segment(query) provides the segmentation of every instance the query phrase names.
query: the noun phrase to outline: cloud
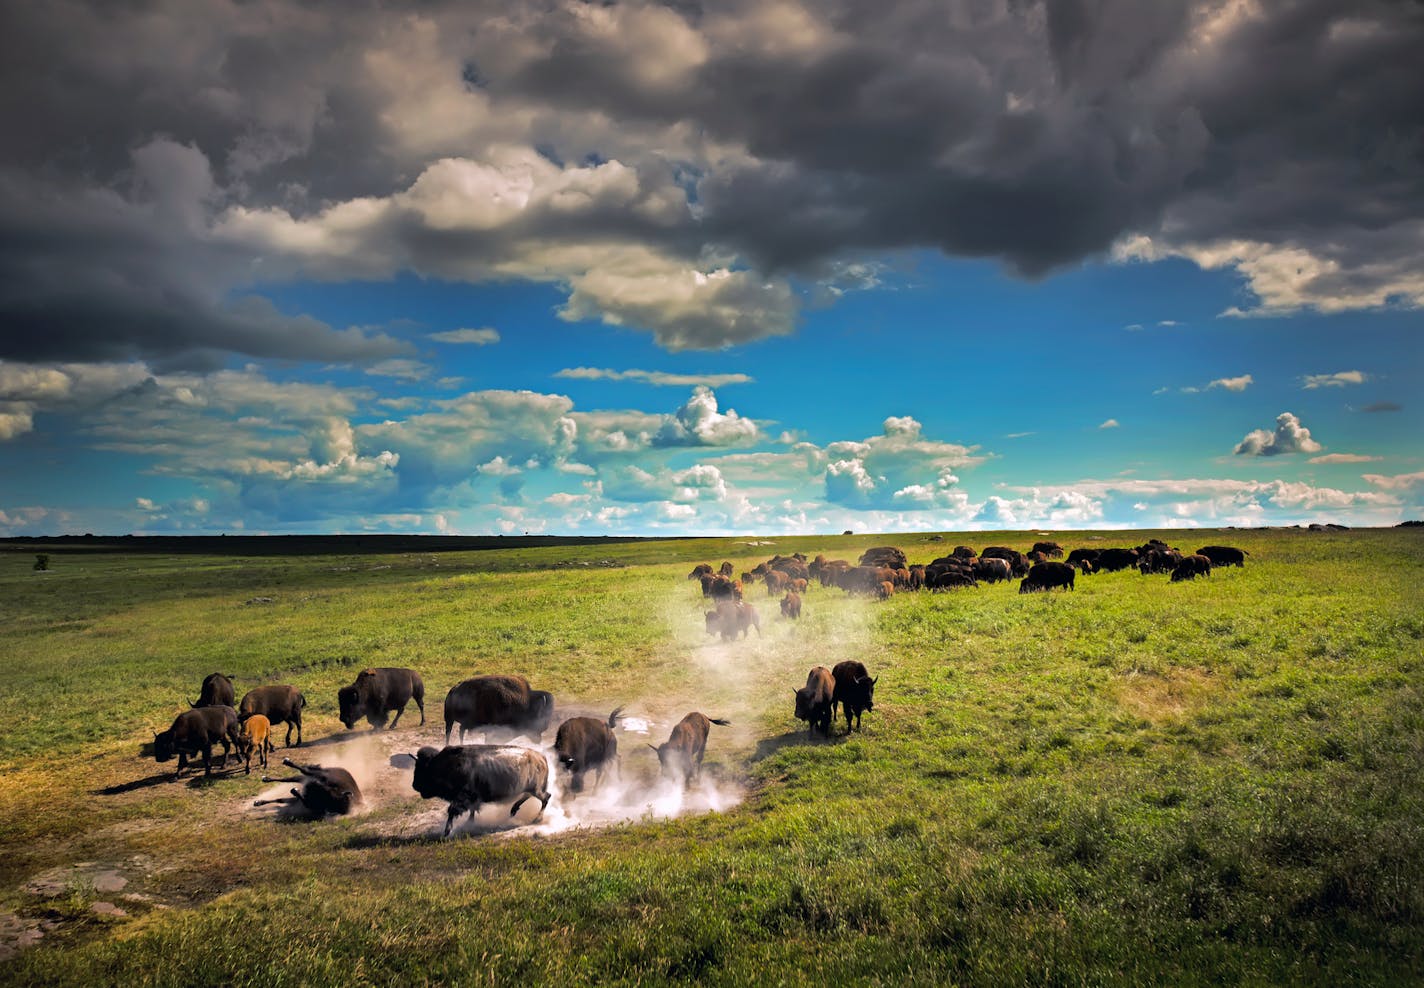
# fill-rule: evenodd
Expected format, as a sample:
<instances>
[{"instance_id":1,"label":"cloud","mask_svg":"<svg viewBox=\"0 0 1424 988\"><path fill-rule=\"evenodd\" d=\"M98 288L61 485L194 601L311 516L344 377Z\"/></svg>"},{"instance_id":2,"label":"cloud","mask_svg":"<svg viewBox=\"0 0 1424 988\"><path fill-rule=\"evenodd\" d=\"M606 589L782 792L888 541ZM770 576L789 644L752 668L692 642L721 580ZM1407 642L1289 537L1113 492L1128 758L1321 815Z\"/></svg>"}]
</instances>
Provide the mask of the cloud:
<instances>
[{"instance_id":1,"label":"cloud","mask_svg":"<svg viewBox=\"0 0 1424 988\"><path fill-rule=\"evenodd\" d=\"M1408 491L1424 485L1424 471L1390 476L1375 474L1364 474L1362 478L1372 485L1387 491Z\"/></svg>"},{"instance_id":2,"label":"cloud","mask_svg":"<svg viewBox=\"0 0 1424 988\"><path fill-rule=\"evenodd\" d=\"M1120 423L1114 418L1109 418L1103 422L1097 427L1100 429L1111 429L1120 427Z\"/></svg>"},{"instance_id":3,"label":"cloud","mask_svg":"<svg viewBox=\"0 0 1424 988\"><path fill-rule=\"evenodd\" d=\"M483 346L498 343L501 338L499 332L492 328L462 328L453 330L427 334L430 339L440 342L455 344L465 344Z\"/></svg>"},{"instance_id":4,"label":"cloud","mask_svg":"<svg viewBox=\"0 0 1424 988\"><path fill-rule=\"evenodd\" d=\"M1254 382L1253 375L1248 374L1237 377L1216 379L1207 384L1207 390L1219 388L1238 393L1243 391Z\"/></svg>"},{"instance_id":5,"label":"cloud","mask_svg":"<svg viewBox=\"0 0 1424 988\"><path fill-rule=\"evenodd\" d=\"M725 414L719 411L715 393L709 387L698 385L687 402L665 421L653 440L653 444L659 446L703 445L718 446L739 445L752 442L760 435L758 427L754 421L740 417L735 410L729 409Z\"/></svg>"},{"instance_id":6,"label":"cloud","mask_svg":"<svg viewBox=\"0 0 1424 988\"><path fill-rule=\"evenodd\" d=\"M1324 387L1341 387L1361 384L1370 379L1370 375L1357 370L1351 370L1329 374L1307 375L1302 378L1302 388L1308 390Z\"/></svg>"},{"instance_id":7,"label":"cloud","mask_svg":"<svg viewBox=\"0 0 1424 988\"><path fill-rule=\"evenodd\" d=\"M1310 458L1307 462L1313 464L1352 464L1381 461L1385 457L1367 455L1343 453L1334 453Z\"/></svg>"},{"instance_id":8,"label":"cloud","mask_svg":"<svg viewBox=\"0 0 1424 988\"><path fill-rule=\"evenodd\" d=\"M751 376L741 373L709 374L680 374L667 372L632 369L626 370L603 369L588 367L563 368L554 374L555 378L590 380L639 381L656 386L676 386L680 387L701 386L713 389L730 385L750 383L754 380Z\"/></svg>"},{"instance_id":9,"label":"cloud","mask_svg":"<svg viewBox=\"0 0 1424 988\"><path fill-rule=\"evenodd\" d=\"M1381 401L1366 405L1358 410L1368 413L1384 413L1397 412L1402 410L1403 406L1398 403L1390 401Z\"/></svg>"},{"instance_id":10,"label":"cloud","mask_svg":"<svg viewBox=\"0 0 1424 988\"><path fill-rule=\"evenodd\" d=\"M1319 452L1323 447L1311 438L1310 431L1301 424L1297 416L1288 411L1277 416L1275 432L1262 429L1248 433L1234 449L1235 455L1270 456L1302 452L1307 453Z\"/></svg>"},{"instance_id":11,"label":"cloud","mask_svg":"<svg viewBox=\"0 0 1424 988\"><path fill-rule=\"evenodd\" d=\"M415 360L403 358L394 358L381 361L365 368L365 373L372 376L389 377L412 382L424 380L430 376L432 369L429 365Z\"/></svg>"}]
</instances>

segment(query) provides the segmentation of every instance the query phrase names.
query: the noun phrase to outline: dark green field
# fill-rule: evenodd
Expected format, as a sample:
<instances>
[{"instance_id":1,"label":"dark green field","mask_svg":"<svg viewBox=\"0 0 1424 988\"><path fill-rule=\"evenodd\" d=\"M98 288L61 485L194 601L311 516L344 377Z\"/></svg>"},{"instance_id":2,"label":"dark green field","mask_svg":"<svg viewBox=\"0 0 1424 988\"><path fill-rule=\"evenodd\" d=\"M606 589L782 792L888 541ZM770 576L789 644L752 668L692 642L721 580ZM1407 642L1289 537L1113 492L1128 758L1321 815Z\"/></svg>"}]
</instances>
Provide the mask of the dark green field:
<instances>
[{"instance_id":1,"label":"dark green field","mask_svg":"<svg viewBox=\"0 0 1424 988\"><path fill-rule=\"evenodd\" d=\"M693 540L455 552L277 558L53 552L49 573L33 572L33 554L0 552L0 887L0 983L311 985L621 983L1225 984L1418 984L1424 963L1424 540L1419 530L1157 532L1175 545L1236 544L1252 553L1246 566L1180 585L1130 572L1079 578L1076 592L1018 595L1015 583L873 602L814 587L799 625L772 619L777 605L755 590L764 636L723 646L703 635L701 592L684 578L694 562L732 560L739 573L776 551L855 558L867 546L893 543L924 563L960 541L1028 548L1033 533L780 539L755 549L737 540ZM264 786L256 773L176 783L140 747L194 697L205 673L232 673L240 693L263 682L292 682L308 695L307 742L338 735L335 693L366 665L411 665L426 677L430 723L420 732L413 707L390 743L415 747L439 734L441 700L450 686L473 673L520 672L570 710L605 713L617 705L658 725L652 736L623 736L623 775L635 788L657 771L647 742L690 709L733 720L708 742L708 780L743 797L727 811L549 834L465 834L441 841L411 819L444 808L395 789L363 816L317 823L277 822L249 808ZM809 741L790 708L809 667L857 657L882 676L862 733ZM1056 534L1063 545L1137 545L1153 532ZM298 758L339 760L346 748L317 743ZM43 933L37 945L13 951L24 930Z\"/></svg>"}]
</instances>

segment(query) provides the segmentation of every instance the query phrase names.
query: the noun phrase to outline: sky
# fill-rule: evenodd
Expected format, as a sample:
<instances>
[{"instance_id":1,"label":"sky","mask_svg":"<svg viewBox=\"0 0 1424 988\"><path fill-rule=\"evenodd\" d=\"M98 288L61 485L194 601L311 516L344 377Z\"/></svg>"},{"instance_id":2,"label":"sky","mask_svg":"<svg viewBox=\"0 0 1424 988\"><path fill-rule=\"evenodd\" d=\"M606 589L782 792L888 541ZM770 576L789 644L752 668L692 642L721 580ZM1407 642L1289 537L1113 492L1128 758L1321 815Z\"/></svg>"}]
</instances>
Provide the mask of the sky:
<instances>
[{"instance_id":1,"label":"sky","mask_svg":"<svg viewBox=\"0 0 1424 988\"><path fill-rule=\"evenodd\" d=\"M981 0L634 2L55 0L6 10L0 76L0 535L350 532L693 535L1395 523L1424 516L1424 108L1424 5L1373 0Z\"/></svg>"}]
</instances>

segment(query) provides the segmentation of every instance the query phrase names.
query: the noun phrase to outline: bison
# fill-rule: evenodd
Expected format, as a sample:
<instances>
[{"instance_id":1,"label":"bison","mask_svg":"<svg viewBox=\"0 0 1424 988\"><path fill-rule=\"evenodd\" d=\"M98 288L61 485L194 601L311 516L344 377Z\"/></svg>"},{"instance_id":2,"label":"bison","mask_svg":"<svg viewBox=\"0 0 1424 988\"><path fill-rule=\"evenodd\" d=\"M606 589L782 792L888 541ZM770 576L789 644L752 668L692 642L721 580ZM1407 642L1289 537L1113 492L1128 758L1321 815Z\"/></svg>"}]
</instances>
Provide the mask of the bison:
<instances>
[{"instance_id":1,"label":"bison","mask_svg":"<svg viewBox=\"0 0 1424 988\"><path fill-rule=\"evenodd\" d=\"M868 549L861 555L859 562L861 566L887 567L891 569L905 568L908 564L905 553L900 549L896 547L885 546Z\"/></svg>"},{"instance_id":2,"label":"bison","mask_svg":"<svg viewBox=\"0 0 1424 988\"><path fill-rule=\"evenodd\" d=\"M733 576L734 572L733 564L729 561L724 561L718 571L721 576L729 579Z\"/></svg>"},{"instance_id":3,"label":"bison","mask_svg":"<svg viewBox=\"0 0 1424 988\"><path fill-rule=\"evenodd\" d=\"M773 597L786 591L790 578L778 570L769 570L764 576L764 583L769 597Z\"/></svg>"},{"instance_id":4,"label":"bison","mask_svg":"<svg viewBox=\"0 0 1424 988\"><path fill-rule=\"evenodd\" d=\"M1035 542L1031 550L1043 553L1045 557L1052 559L1056 559L1063 556L1063 549L1058 543L1050 541Z\"/></svg>"},{"instance_id":5,"label":"bison","mask_svg":"<svg viewBox=\"0 0 1424 988\"><path fill-rule=\"evenodd\" d=\"M663 777L675 780L681 779L685 786L695 780L700 774L705 748L711 725L731 726L731 722L724 719L709 718L699 712L691 712L674 726L667 741L659 746L648 745L657 753Z\"/></svg>"},{"instance_id":6,"label":"bison","mask_svg":"<svg viewBox=\"0 0 1424 988\"><path fill-rule=\"evenodd\" d=\"M428 746L422 747L416 755L413 788L423 798L440 798L450 803L443 835L448 837L457 817L467 812L477 813L483 803L513 800L509 816L514 816L529 799L539 799L541 813L551 797L548 788L548 763L543 755L531 749L500 745L471 745L467 746L448 746L441 750Z\"/></svg>"},{"instance_id":7,"label":"bison","mask_svg":"<svg viewBox=\"0 0 1424 988\"><path fill-rule=\"evenodd\" d=\"M1138 569L1144 575L1167 573L1172 572L1178 564L1182 557L1178 550L1153 548L1141 554Z\"/></svg>"},{"instance_id":8,"label":"bison","mask_svg":"<svg viewBox=\"0 0 1424 988\"><path fill-rule=\"evenodd\" d=\"M211 752L214 744L221 743L224 751L222 767L226 767L229 755L239 745L238 712L229 706L208 706L194 708L180 713L168 730L154 733L154 754L156 762L165 763L177 756L179 761L173 779L178 779L187 766L189 755L202 754L205 777L211 775Z\"/></svg>"},{"instance_id":9,"label":"bison","mask_svg":"<svg viewBox=\"0 0 1424 988\"><path fill-rule=\"evenodd\" d=\"M820 728L824 736L829 737L833 713L834 680L831 671L822 666L816 666L810 670L805 688L793 691L795 695L795 718L808 721L808 736L813 736L816 728Z\"/></svg>"},{"instance_id":10,"label":"bison","mask_svg":"<svg viewBox=\"0 0 1424 988\"><path fill-rule=\"evenodd\" d=\"M932 591L938 591L977 587L978 583L972 574L967 570L956 567L937 567L931 566L926 568L925 579L925 586Z\"/></svg>"},{"instance_id":11,"label":"bison","mask_svg":"<svg viewBox=\"0 0 1424 988\"><path fill-rule=\"evenodd\" d=\"M239 716L244 719L255 714L263 714L274 725L285 722L287 726L284 747L291 747L291 737L293 726L297 732L297 746L302 745L302 711L306 704L305 698L297 688L289 685L269 685L255 688L244 695L238 708Z\"/></svg>"},{"instance_id":12,"label":"bison","mask_svg":"<svg viewBox=\"0 0 1424 988\"><path fill-rule=\"evenodd\" d=\"M802 602L800 596L794 592L788 592L784 598L780 601L781 616L792 619L798 619L801 615L801 606Z\"/></svg>"},{"instance_id":13,"label":"bison","mask_svg":"<svg viewBox=\"0 0 1424 988\"><path fill-rule=\"evenodd\" d=\"M975 579L990 583L1005 581L1011 579L1011 568L1008 560L995 557L982 557L971 565L971 572Z\"/></svg>"},{"instance_id":14,"label":"bison","mask_svg":"<svg viewBox=\"0 0 1424 988\"><path fill-rule=\"evenodd\" d=\"M554 746L560 764L571 773L570 792L582 792L584 774L591 770L596 772L595 786L601 785L606 767L610 765L617 769L617 740L613 733L623 707L619 707L610 714L605 722L592 717L575 717L563 722L558 729Z\"/></svg>"},{"instance_id":15,"label":"bison","mask_svg":"<svg viewBox=\"0 0 1424 988\"><path fill-rule=\"evenodd\" d=\"M1139 557L1139 551L1134 548L1106 548L1093 560L1095 571L1102 572L1114 572L1135 567Z\"/></svg>"},{"instance_id":16,"label":"bison","mask_svg":"<svg viewBox=\"0 0 1424 988\"><path fill-rule=\"evenodd\" d=\"M755 627L760 638L760 622L758 613L752 605L744 602L722 601L716 609L705 613L706 634L719 635L724 641L747 636L751 628Z\"/></svg>"},{"instance_id":17,"label":"bison","mask_svg":"<svg viewBox=\"0 0 1424 988\"><path fill-rule=\"evenodd\" d=\"M695 566L692 572L688 574L687 580L696 580L705 575L712 575L713 570L710 564L702 563Z\"/></svg>"},{"instance_id":18,"label":"bison","mask_svg":"<svg viewBox=\"0 0 1424 988\"><path fill-rule=\"evenodd\" d=\"M270 721L263 714L254 714L241 723L238 741L238 749L245 761L245 774L250 774L251 764L254 751L258 756L260 765L264 770L268 768L268 754L275 749L271 739L271 728Z\"/></svg>"},{"instance_id":19,"label":"bison","mask_svg":"<svg viewBox=\"0 0 1424 988\"><path fill-rule=\"evenodd\" d=\"M367 668L359 673L354 683L338 690L339 718L348 730L353 729L358 720L364 717L374 730L385 729L388 712L395 711L395 717L389 726L394 730L409 701L414 700L420 712L421 726L426 722L423 706L424 688L422 677L412 669L396 667Z\"/></svg>"},{"instance_id":20,"label":"bison","mask_svg":"<svg viewBox=\"0 0 1424 988\"><path fill-rule=\"evenodd\" d=\"M1212 568L1212 561L1204 555L1196 554L1183 557L1171 574L1171 582L1177 582L1194 579L1198 575L1210 576Z\"/></svg>"},{"instance_id":21,"label":"bison","mask_svg":"<svg viewBox=\"0 0 1424 988\"><path fill-rule=\"evenodd\" d=\"M1066 563L1048 561L1035 564L1019 585L1019 594L1046 590L1056 587L1061 587L1068 590L1074 589L1076 571L1074 567Z\"/></svg>"},{"instance_id":22,"label":"bison","mask_svg":"<svg viewBox=\"0 0 1424 988\"><path fill-rule=\"evenodd\" d=\"M853 716L856 730L860 727L861 713L873 711L873 693L878 677L871 678L862 662L855 660L846 660L837 664L831 672L834 682L832 698L832 718L836 704L840 705L847 722L847 733L851 733Z\"/></svg>"},{"instance_id":23,"label":"bison","mask_svg":"<svg viewBox=\"0 0 1424 988\"><path fill-rule=\"evenodd\" d=\"M262 777L264 782L299 782L302 786L290 790L290 797L254 801L255 807L270 804L301 805L315 817L347 814L364 801L360 789L353 776L347 770L337 767L328 768L317 764L302 765L284 757L283 764L298 771L298 776L283 778Z\"/></svg>"},{"instance_id":24,"label":"bison","mask_svg":"<svg viewBox=\"0 0 1424 988\"><path fill-rule=\"evenodd\" d=\"M541 742L553 714L553 695L545 691L531 690L526 679L517 675L481 675L462 681L448 692L444 705L445 739L448 745L454 725L459 724L462 744L467 731L497 727L510 729L515 736L526 736L537 743Z\"/></svg>"},{"instance_id":25,"label":"bison","mask_svg":"<svg viewBox=\"0 0 1424 988\"><path fill-rule=\"evenodd\" d=\"M1215 567L1231 566L1244 567L1244 559L1247 553L1239 548L1223 546L1208 546L1197 549L1196 555L1207 557Z\"/></svg>"},{"instance_id":26,"label":"bison","mask_svg":"<svg viewBox=\"0 0 1424 988\"><path fill-rule=\"evenodd\" d=\"M222 706L235 707L235 693L231 677L218 673L213 673L204 678L201 685L199 697L196 703L191 703L190 708L196 708L211 706Z\"/></svg>"}]
</instances>

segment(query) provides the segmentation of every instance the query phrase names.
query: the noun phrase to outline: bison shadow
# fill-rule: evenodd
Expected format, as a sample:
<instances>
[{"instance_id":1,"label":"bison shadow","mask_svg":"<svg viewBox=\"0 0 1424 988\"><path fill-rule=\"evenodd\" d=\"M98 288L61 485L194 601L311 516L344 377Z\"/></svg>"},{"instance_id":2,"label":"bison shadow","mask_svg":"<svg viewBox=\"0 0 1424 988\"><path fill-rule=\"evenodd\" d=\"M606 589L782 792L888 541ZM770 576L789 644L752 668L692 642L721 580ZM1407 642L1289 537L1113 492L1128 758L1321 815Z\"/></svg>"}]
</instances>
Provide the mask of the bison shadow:
<instances>
[{"instance_id":1,"label":"bison shadow","mask_svg":"<svg viewBox=\"0 0 1424 988\"><path fill-rule=\"evenodd\" d=\"M409 835L392 835L358 834L350 837L341 845L347 849L364 850L376 848L395 848L408 846L445 843L448 839L441 836L438 827L433 833Z\"/></svg>"},{"instance_id":2,"label":"bison shadow","mask_svg":"<svg viewBox=\"0 0 1424 988\"><path fill-rule=\"evenodd\" d=\"M241 773L243 766L240 762L235 766L230 765L227 769L216 768L211 776L204 776L200 766L197 770L198 774L182 779L175 779L173 769L166 769L151 776L88 791L90 795L101 796L117 796L166 784L185 783L191 789L205 788L219 781Z\"/></svg>"},{"instance_id":3,"label":"bison shadow","mask_svg":"<svg viewBox=\"0 0 1424 988\"><path fill-rule=\"evenodd\" d=\"M808 738L806 729L797 729L781 735L760 740L750 761L755 763L773 755L785 748L796 746L820 746L843 743L850 735L837 732L837 725L833 724L830 738L824 737L818 734Z\"/></svg>"}]
</instances>

